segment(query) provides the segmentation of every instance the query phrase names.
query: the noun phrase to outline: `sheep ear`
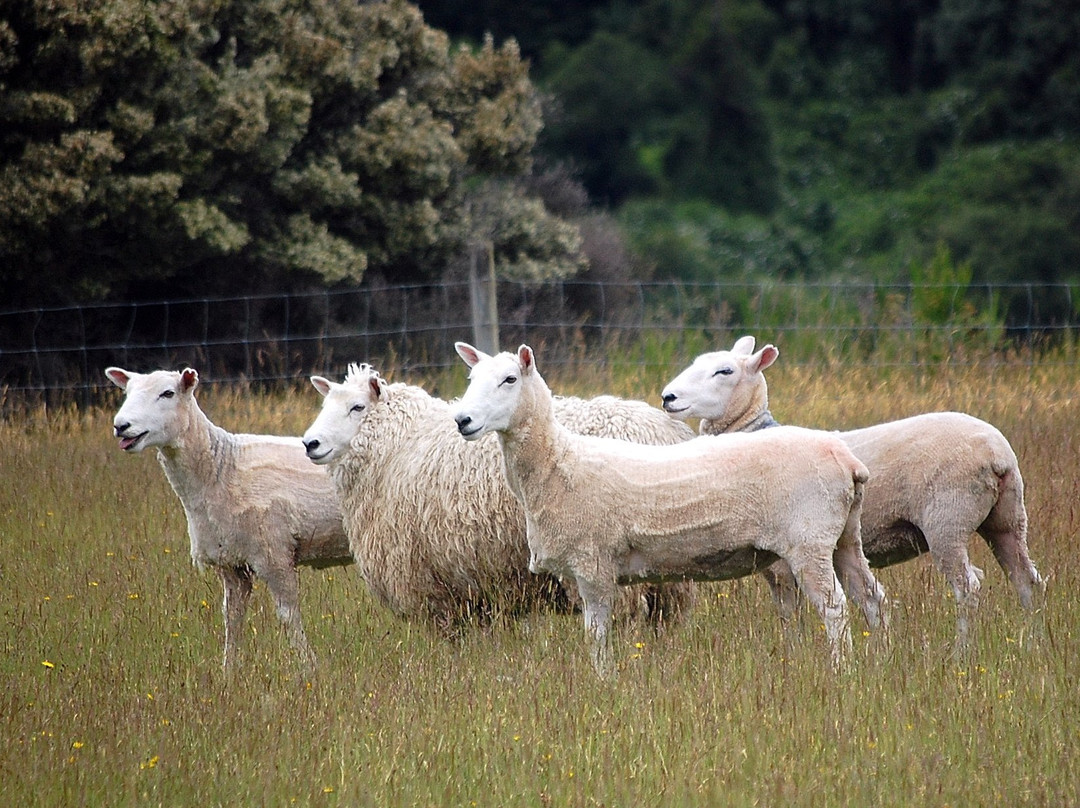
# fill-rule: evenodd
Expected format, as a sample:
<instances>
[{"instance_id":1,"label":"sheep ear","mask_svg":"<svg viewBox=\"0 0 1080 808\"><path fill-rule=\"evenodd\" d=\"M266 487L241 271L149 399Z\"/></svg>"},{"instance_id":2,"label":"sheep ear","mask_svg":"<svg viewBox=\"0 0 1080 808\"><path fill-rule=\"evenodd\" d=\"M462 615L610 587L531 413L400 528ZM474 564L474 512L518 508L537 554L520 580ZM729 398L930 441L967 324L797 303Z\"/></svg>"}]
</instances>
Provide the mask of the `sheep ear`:
<instances>
[{"instance_id":1,"label":"sheep ear","mask_svg":"<svg viewBox=\"0 0 1080 808\"><path fill-rule=\"evenodd\" d=\"M748 335L738 338L731 349L731 353L749 355L753 353L756 341L753 336Z\"/></svg>"},{"instance_id":2,"label":"sheep ear","mask_svg":"<svg viewBox=\"0 0 1080 808\"><path fill-rule=\"evenodd\" d=\"M766 344L758 353L753 355L752 360L746 367L751 372L759 372L763 371L774 363L779 356L779 352L777 348L770 344Z\"/></svg>"},{"instance_id":3,"label":"sheep ear","mask_svg":"<svg viewBox=\"0 0 1080 808\"><path fill-rule=\"evenodd\" d=\"M469 367L473 367L483 359L488 357L488 355L465 342L455 342L455 349L458 354Z\"/></svg>"},{"instance_id":4,"label":"sheep ear","mask_svg":"<svg viewBox=\"0 0 1080 808\"><path fill-rule=\"evenodd\" d=\"M189 392L197 386L199 379L197 371L191 368L185 368L180 374L181 386L182 392Z\"/></svg>"},{"instance_id":5,"label":"sheep ear","mask_svg":"<svg viewBox=\"0 0 1080 808\"><path fill-rule=\"evenodd\" d=\"M124 391L133 374L119 367L107 367L104 372L108 379L115 385Z\"/></svg>"},{"instance_id":6,"label":"sheep ear","mask_svg":"<svg viewBox=\"0 0 1080 808\"><path fill-rule=\"evenodd\" d=\"M323 397L327 396L331 389L331 382L324 377L315 375L310 377L310 380L313 386Z\"/></svg>"},{"instance_id":7,"label":"sheep ear","mask_svg":"<svg viewBox=\"0 0 1080 808\"><path fill-rule=\"evenodd\" d=\"M376 374L372 374L369 378L369 385L373 396L377 399L381 397L384 389L384 381Z\"/></svg>"},{"instance_id":8,"label":"sheep ear","mask_svg":"<svg viewBox=\"0 0 1080 808\"><path fill-rule=\"evenodd\" d=\"M522 344L518 350L518 359L524 372L529 372L535 369L535 358L533 350L527 344Z\"/></svg>"}]
</instances>

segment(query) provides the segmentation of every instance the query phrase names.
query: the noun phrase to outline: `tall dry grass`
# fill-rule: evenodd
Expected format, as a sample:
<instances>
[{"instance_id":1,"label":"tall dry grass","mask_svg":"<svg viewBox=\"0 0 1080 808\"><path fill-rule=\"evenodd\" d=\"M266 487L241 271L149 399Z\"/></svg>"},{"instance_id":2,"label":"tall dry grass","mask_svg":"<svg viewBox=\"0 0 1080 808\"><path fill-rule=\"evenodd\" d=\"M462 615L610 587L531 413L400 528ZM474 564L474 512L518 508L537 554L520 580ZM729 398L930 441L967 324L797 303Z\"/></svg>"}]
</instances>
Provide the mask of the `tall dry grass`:
<instances>
[{"instance_id":1,"label":"tall dry grass","mask_svg":"<svg viewBox=\"0 0 1080 808\"><path fill-rule=\"evenodd\" d=\"M765 585L755 578L706 587L693 618L658 637L629 627L616 640L620 674L614 683L599 682L591 672L578 619L543 614L472 631L455 645L393 618L371 601L354 568L302 572L302 605L309 636L323 663L317 675L306 679L286 645L264 590L257 590L244 640L242 669L229 675L220 670L221 623L217 580L190 567L184 515L151 454L123 457L110 436L111 410L43 412L0 423L0 794L9 805L571 805L1065 805L1080 801L1080 693L1076 681L1080 611L1076 563L1078 380L1072 365L889 370L784 367L783 360L769 372L773 413L781 420L828 428L848 428L922 411L960 408L998 424L1016 447L1026 477L1033 557L1053 579L1044 610L1025 615L985 546L973 539L973 559L987 572L972 656L963 662L952 656L953 605L947 588L926 558L881 571L880 577L895 605L891 643L866 635L856 620L853 665L840 676L829 671L819 622L807 612L795 647L786 645ZM233 430L300 432L314 416L318 397L302 385L288 395L261 397L207 387L201 401L213 420ZM557 392L610 392L651 398L680 366L609 375L566 371L548 378ZM464 371L424 382L450 397L464 388Z\"/></svg>"}]
</instances>

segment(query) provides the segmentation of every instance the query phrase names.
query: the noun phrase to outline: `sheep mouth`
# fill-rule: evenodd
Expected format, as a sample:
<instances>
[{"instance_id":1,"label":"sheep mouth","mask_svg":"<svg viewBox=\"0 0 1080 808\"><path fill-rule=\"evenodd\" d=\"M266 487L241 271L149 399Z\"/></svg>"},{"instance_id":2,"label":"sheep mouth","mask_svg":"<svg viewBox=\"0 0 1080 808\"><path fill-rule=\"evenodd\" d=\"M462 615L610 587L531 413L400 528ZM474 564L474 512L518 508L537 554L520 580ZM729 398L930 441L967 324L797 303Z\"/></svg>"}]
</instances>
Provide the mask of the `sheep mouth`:
<instances>
[{"instance_id":1,"label":"sheep mouth","mask_svg":"<svg viewBox=\"0 0 1080 808\"><path fill-rule=\"evenodd\" d=\"M118 435L120 443L120 448L125 451L130 451L148 434L148 430L131 437L122 435Z\"/></svg>"},{"instance_id":2,"label":"sheep mouth","mask_svg":"<svg viewBox=\"0 0 1080 808\"><path fill-rule=\"evenodd\" d=\"M482 432L482 427L479 426L471 429L464 426L459 428L459 433L466 439L472 439L478 437L478 433Z\"/></svg>"},{"instance_id":3,"label":"sheep mouth","mask_svg":"<svg viewBox=\"0 0 1080 808\"><path fill-rule=\"evenodd\" d=\"M684 412L689 409L689 405L680 407L664 403L663 408L666 412L671 413L679 413Z\"/></svg>"},{"instance_id":4,"label":"sheep mouth","mask_svg":"<svg viewBox=\"0 0 1080 808\"><path fill-rule=\"evenodd\" d=\"M334 449L327 449L321 453L315 452L308 452L306 453L309 459L313 462L319 464L327 462Z\"/></svg>"}]
</instances>

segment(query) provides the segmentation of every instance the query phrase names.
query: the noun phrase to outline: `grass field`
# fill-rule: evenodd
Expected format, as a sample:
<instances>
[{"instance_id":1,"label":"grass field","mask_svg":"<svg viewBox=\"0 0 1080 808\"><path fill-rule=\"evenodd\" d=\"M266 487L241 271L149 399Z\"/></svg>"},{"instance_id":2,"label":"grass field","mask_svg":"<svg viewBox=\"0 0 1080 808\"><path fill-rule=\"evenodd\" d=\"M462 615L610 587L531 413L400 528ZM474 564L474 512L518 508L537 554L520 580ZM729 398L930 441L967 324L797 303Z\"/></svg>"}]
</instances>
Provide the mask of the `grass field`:
<instances>
[{"instance_id":1,"label":"grass field","mask_svg":"<svg viewBox=\"0 0 1080 808\"><path fill-rule=\"evenodd\" d=\"M124 457L110 435L112 410L41 412L0 422L0 798L9 806L234 805L400 806L919 805L1067 805L1080 803L1080 602L1075 542L1080 521L1076 436L1080 426L1080 379L1072 365L873 370L785 368L782 362L769 371L773 413L781 420L829 428L854 427L922 411L959 408L996 423L1014 443L1026 478L1032 556L1051 582L1045 606L1035 617L1024 613L984 544L973 538L973 560L987 572L971 658L954 659L952 597L927 557L881 571L879 576L893 602L892 642L865 635L856 615L853 664L838 676L829 671L820 623L807 612L794 648L785 643L766 586L757 578L706 586L692 618L658 637L631 626L617 636L618 679L608 684L592 675L579 618L542 614L471 631L456 645L395 619L373 602L353 567L301 572L302 604L308 634L322 663L316 676L305 676L286 644L264 589L257 590L243 641L242 669L228 675L220 669L222 633L217 579L190 566L184 517L151 452ZM267 398L208 386L200 398L211 419L233 430L301 432L314 417L319 398L310 388ZM549 377L556 392L613 393L652 399L680 364L658 372ZM462 373L422 382L449 397L464 389Z\"/></svg>"}]
</instances>

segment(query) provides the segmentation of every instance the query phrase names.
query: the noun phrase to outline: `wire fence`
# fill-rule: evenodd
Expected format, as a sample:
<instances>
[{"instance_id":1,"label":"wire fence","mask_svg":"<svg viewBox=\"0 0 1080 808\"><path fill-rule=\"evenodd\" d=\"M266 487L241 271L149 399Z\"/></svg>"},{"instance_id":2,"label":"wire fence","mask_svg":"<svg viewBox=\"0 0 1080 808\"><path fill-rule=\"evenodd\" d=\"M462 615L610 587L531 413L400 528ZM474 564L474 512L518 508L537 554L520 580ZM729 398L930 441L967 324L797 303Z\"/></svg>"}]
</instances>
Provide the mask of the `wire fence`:
<instances>
[{"instance_id":1,"label":"wire fence","mask_svg":"<svg viewBox=\"0 0 1080 808\"><path fill-rule=\"evenodd\" d=\"M499 338L504 348L527 342L544 348L545 365L625 363L647 365L660 355L685 357L727 345L729 336L750 333L783 346L791 364L809 364L837 355L860 364L908 364L934 361L947 354L954 363L996 352L1002 362L1032 362L1047 345L1076 342L1080 296L1067 284L931 285L855 283L613 283L574 281L542 284L502 281L497 284ZM466 281L410 286L364 287L283 294L47 307L0 312L0 391L5 399L31 396L89 401L108 385L101 370L111 364L137 370L191 366L216 382L271 386L290 382L312 373L339 374L351 360L422 374L456 364L453 342L474 337L469 287Z\"/></svg>"}]
</instances>

